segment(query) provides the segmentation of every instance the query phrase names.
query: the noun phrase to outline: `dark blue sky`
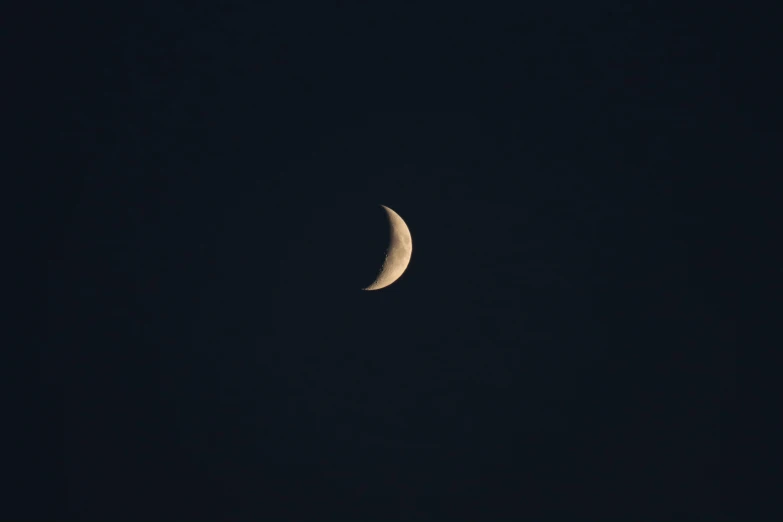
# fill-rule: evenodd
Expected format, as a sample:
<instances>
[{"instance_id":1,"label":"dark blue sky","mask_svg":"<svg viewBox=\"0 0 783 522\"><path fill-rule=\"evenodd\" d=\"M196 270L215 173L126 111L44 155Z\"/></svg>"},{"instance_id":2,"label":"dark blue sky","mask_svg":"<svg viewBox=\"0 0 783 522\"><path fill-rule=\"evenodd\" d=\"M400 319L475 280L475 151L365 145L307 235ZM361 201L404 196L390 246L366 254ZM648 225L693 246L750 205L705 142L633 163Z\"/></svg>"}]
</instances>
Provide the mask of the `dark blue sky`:
<instances>
[{"instance_id":1,"label":"dark blue sky","mask_svg":"<svg viewBox=\"0 0 783 522\"><path fill-rule=\"evenodd\" d=\"M40 348L34 355L37 387L19 407L31 429L20 434L22 455L33 455L17 476L24 501L13 518L92 520L511 520L718 520L770 515L759 491L736 477L755 477L752 458L738 458L729 449L750 439L736 430L738 354L749 313L741 306L761 279L743 264L765 250L750 246L748 224L771 196L741 171L771 172L780 128L765 100L774 92L759 49L771 49L766 14L700 13L639 2L634 8L564 2L503 13L452 4L428 11L416 6L350 8L325 5L277 10L246 3L157 3L50 14L28 52L46 57L40 73L43 99L32 119L53 136L35 157L54 173L36 178L49 190L31 199L29 232L42 237L35 255L46 264L46 314L34 320ZM379 292L361 292L385 231L374 206L389 205L408 222L414 245L410 267L398 282Z\"/></svg>"}]
</instances>

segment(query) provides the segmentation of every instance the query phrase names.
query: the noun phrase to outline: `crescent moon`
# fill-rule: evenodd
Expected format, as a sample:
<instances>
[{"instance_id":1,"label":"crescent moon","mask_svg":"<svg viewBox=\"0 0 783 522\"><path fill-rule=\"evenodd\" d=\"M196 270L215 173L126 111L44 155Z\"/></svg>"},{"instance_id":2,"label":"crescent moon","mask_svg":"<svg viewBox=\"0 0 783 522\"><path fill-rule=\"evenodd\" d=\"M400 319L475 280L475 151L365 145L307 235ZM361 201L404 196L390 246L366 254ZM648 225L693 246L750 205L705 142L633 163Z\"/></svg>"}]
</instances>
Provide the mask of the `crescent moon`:
<instances>
[{"instance_id":1,"label":"crescent moon","mask_svg":"<svg viewBox=\"0 0 783 522\"><path fill-rule=\"evenodd\" d=\"M393 210L383 205L380 206L385 210L390 228L390 241L385 254L385 258L380 270L375 280L368 286L362 289L368 291L381 289L390 285L396 281L403 273L409 264L412 252L412 240L409 229L401 217Z\"/></svg>"}]
</instances>

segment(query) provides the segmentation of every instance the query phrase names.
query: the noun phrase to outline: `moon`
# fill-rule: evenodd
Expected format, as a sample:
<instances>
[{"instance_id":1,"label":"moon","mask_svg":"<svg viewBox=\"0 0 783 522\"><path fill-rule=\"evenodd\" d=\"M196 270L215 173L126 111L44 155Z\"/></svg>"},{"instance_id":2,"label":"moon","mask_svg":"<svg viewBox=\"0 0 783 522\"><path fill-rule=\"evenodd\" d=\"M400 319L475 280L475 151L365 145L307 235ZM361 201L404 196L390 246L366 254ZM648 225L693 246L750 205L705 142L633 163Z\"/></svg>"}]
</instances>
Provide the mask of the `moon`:
<instances>
[{"instance_id":1,"label":"moon","mask_svg":"<svg viewBox=\"0 0 783 522\"><path fill-rule=\"evenodd\" d=\"M362 289L369 291L382 289L394 283L403 273L409 264L412 252L412 240L410 232L406 224L400 216L393 210L383 205L380 206L385 210L390 229L390 241L385 254L385 259L375 280L368 286Z\"/></svg>"}]
</instances>

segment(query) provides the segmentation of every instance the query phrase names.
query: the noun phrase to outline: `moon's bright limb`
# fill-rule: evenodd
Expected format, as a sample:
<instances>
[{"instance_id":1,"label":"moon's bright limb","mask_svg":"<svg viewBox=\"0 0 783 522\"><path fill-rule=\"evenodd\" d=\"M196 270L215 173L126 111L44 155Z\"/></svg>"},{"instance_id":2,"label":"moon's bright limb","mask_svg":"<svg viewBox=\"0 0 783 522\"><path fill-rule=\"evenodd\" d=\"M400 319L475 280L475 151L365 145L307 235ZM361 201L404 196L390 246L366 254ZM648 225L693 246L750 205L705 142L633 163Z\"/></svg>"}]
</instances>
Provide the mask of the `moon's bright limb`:
<instances>
[{"instance_id":1,"label":"moon's bright limb","mask_svg":"<svg viewBox=\"0 0 783 522\"><path fill-rule=\"evenodd\" d=\"M388 286L394 282L401 276L408 266L412 252L412 239L407 225L397 213L388 207L381 205L386 212L387 217L390 227L390 242L386 252L384 262L374 282L362 290L377 290Z\"/></svg>"}]
</instances>

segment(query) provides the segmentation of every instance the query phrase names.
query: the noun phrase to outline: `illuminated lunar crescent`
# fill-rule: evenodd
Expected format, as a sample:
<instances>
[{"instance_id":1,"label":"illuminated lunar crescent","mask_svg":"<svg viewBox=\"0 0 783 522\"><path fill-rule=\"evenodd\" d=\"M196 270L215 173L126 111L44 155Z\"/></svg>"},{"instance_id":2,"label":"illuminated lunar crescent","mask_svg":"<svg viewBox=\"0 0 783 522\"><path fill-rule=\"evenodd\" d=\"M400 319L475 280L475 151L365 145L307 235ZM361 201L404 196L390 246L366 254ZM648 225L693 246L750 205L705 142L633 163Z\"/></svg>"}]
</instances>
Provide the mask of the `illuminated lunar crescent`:
<instances>
[{"instance_id":1,"label":"illuminated lunar crescent","mask_svg":"<svg viewBox=\"0 0 783 522\"><path fill-rule=\"evenodd\" d=\"M390 228L390 240L389 245L386 251L384 262L375 280L362 290L377 290L389 286L399 278L407 268L412 254L412 239L408 227L401 217L391 209L381 204L386 213Z\"/></svg>"}]
</instances>

